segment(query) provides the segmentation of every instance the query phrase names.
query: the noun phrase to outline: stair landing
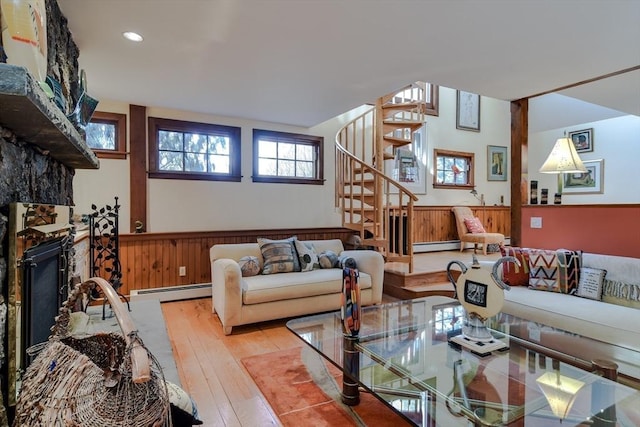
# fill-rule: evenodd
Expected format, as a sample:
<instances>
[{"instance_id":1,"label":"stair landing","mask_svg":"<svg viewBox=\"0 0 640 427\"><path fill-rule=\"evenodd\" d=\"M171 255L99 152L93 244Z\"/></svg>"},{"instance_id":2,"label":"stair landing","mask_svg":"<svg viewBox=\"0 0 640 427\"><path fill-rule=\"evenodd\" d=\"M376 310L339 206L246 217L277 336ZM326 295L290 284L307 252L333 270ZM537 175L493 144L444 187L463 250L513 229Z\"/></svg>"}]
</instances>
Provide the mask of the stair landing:
<instances>
[{"instance_id":1,"label":"stair landing","mask_svg":"<svg viewBox=\"0 0 640 427\"><path fill-rule=\"evenodd\" d=\"M439 295L453 297L454 291L453 286L447 278L446 267L450 261L457 260L469 267L472 262L473 249L468 249L462 252L456 251L445 251L414 254L414 273L408 273L408 265L403 263L387 262L385 267L383 293L390 296L401 299L410 299L422 297ZM479 260L497 260L500 256L499 252L485 255L478 251L477 256ZM458 266L453 266L452 273L455 280L459 277L460 272Z\"/></svg>"}]
</instances>

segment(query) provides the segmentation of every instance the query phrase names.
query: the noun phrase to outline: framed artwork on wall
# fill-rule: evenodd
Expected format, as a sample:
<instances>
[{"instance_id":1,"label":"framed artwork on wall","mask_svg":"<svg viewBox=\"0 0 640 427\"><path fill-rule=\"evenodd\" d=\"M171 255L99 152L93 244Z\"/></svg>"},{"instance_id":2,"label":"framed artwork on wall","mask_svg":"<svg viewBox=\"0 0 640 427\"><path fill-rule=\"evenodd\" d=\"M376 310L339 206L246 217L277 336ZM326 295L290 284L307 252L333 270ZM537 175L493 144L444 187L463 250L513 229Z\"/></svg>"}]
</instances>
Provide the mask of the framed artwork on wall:
<instances>
[{"instance_id":1,"label":"framed artwork on wall","mask_svg":"<svg viewBox=\"0 0 640 427\"><path fill-rule=\"evenodd\" d=\"M489 145L487 148L487 181L507 181L507 170L508 165L507 160L507 146L495 146Z\"/></svg>"},{"instance_id":2,"label":"framed artwork on wall","mask_svg":"<svg viewBox=\"0 0 640 427\"><path fill-rule=\"evenodd\" d=\"M469 92L457 90L456 128L458 129L479 132L480 130L480 95Z\"/></svg>"},{"instance_id":3,"label":"framed artwork on wall","mask_svg":"<svg viewBox=\"0 0 640 427\"><path fill-rule=\"evenodd\" d=\"M596 160L586 161L583 162L588 172L580 173L571 173L563 174L563 194L570 193L577 194L600 193L604 193L604 185L603 181L604 177L604 159L600 159Z\"/></svg>"},{"instance_id":4,"label":"framed artwork on wall","mask_svg":"<svg viewBox=\"0 0 640 427\"><path fill-rule=\"evenodd\" d=\"M568 137L573 143L575 147L577 152L592 152L594 148L593 145L593 128L582 130L569 132Z\"/></svg>"}]
</instances>

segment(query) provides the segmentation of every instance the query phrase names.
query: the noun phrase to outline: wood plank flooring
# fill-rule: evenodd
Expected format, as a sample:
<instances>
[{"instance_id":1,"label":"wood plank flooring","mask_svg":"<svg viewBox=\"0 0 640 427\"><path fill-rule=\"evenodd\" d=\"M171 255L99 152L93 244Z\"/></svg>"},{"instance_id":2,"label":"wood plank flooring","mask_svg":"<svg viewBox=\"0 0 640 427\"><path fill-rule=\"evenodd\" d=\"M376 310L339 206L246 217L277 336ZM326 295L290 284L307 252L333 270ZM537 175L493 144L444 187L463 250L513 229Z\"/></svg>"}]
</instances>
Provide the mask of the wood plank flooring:
<instances>
[{"instance_id":1,"label":"wood plank flooring","mask_svg":"<svg viewBox=\"0 0 640 427\"><path fill-rule=\"evenodd\" d=\"M162 308L183 388L194 398L205 426L280 426L280 422L239 360L245 357L273 352L279 350L302 346L303 342L286 329L286 319L267 322L233 328L233 335L224 336L219 318L211 310L211 298L162 303ZM472 249L462 253L455 251L415 255L415 266L421 271L431 271L445 268L449 260L456 259L470 265ZM392 297L384 296L383 302L393 301Z\"/></svg>"}]
</instances>

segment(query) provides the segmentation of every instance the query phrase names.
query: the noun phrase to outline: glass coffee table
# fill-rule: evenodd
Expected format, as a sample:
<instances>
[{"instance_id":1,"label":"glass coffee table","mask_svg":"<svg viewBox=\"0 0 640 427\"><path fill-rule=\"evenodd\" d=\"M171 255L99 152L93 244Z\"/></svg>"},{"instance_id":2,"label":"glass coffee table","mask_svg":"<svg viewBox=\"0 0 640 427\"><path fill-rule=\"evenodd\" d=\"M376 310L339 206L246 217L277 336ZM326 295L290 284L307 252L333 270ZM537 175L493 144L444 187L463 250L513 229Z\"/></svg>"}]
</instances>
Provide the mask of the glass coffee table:
<instances>
[{"instance_id":1,"label":"glass coffee table","mask_svg":"<svg viewBox=\"0 0 640 427\"><path fill-rule=\"evenodd\" d=\"M344 371L343 402L349 405L359 404L359 390L371 393L415 426L455 426L484 425L536 426L607 425L639 425L637 409L640 405L640 391L591 372L580 358L558 349L549 348L517 334L527 321L513 316L497 316L491 322L494 337L505 342L509 349L481 355L449 343L448 338L460 332L464 319L464 312L457 300L437 296L371 306L363 309L359 335L355 340L344 336L339 311L297 318L286 323L289 329L329 361ZM599 367L611 377L616 375L615 366L601 360Z\"/></svg>"}]
</instances>

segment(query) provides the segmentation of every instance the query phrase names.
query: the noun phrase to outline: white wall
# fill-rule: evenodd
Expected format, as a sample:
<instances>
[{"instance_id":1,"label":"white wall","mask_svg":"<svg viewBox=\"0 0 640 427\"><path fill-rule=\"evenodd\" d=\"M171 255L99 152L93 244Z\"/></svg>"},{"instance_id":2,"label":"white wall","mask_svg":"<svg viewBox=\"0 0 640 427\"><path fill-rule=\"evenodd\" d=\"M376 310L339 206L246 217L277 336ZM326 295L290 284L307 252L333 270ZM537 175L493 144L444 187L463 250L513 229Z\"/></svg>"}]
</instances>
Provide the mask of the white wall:
<instances>
[{"instance_id":1,"label":"white wall","mask_svg":"<svg viewBox=\"0 0 640 427\"><path fill-rule=\"evenodd\" d=\"M148 216L147 231L155 232L323 227L336 227L341 225L341 218L334 206L334 147L335 135L340 127L363 111L367 107L360 107L309 129L242 119L216 116L152 107L147 107L147 116L238 126L242 127L242 181L238 183L157 179L148 179ZM434 148L475 152L475 181L478 194L483 193L488 205L498 204L500 195L504 195L505 204L509 204L509 182L487 182L486 165L487 145L510 146L510 103L485 97L481 97L481 132L473 132L456 129L456 90L440 87L439 117L427 116L427 136L429 159L427 170L431 169ZM324 185L252 183L252 128L319 135L324 137ZM74 180L75 213L89 213L92 202L99 206L113 203L114 196L119 196L121 207L121 233L128 233L130 213L129 184L129 160L117 160L101 159L100 170L77 170ZM445 190L433 188L433 175L429 174L426 185L426 195L419 195L418 205L480 204L467 190ZM128 114L128 104L100 100L98 110Z\"/></svg>"},{"instance_id":2,"label":"white wall","mask_svg":"<svg viewBox=\"0 0 640 427\"><path fill-rule=\"evenodd\" d=\"M629 115L615 118L582 124L578 126L529 134L528 146L529 166L528 170L529 180L538 180L538 191L542 188L549 188L550 203L553 203L553 195L557 190L557 175L543 174L537 172L546 159L557 139L563 136L565 131L570 132L584 129L593 128L593 144L594 150L590 152L579 153L582 160L591 160L604 159L604 177L603 182L604 190L603 194L581 194L563 193L562 198L562 204L629 204L640 203L640 186L638 186L638 160L640 156L640 117Z\"/></svg>"}]
</instances>

